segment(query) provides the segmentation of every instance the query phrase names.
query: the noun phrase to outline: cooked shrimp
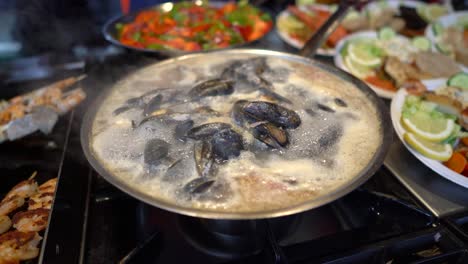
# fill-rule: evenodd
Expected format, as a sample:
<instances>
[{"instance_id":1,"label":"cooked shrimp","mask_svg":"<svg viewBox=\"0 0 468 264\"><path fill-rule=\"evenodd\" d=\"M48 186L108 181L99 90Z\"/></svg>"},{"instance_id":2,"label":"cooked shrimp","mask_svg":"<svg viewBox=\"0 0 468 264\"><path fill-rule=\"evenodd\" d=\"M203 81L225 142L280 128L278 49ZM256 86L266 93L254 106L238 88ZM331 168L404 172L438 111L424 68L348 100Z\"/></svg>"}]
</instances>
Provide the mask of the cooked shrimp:
<instances>
[{"instance_id":1,"label":"cooked shrimp","mask_svg":"<svg viewBox=\"0 0 468 264\"><path fill-rule=\"evenodd\" d=\"M57 178L54 178L47 181L39 186L38 191L41 193L48 193L52 192L52 194L55 190L57 182Z\"/></svg>"},{"instance_id":2,"label":"cooked shrimp","mask_svg":"<svg viewBox=\"0 0 468 264\"><path fill-rule=\"evenodd\" d=\"M35 258L39 255L39 250L38 245L42 237L39 236L37 232L30 232L10 231L0 236L0 264L13 263L19 263L19 261L31 259Z\"/></svg>"},{"instance_id":3,"label":"cooked shrimp","mask_svg":"<svg viewBox=\"0 0 468 264\"><path fill-rule=\"evenodd\" d=\"M14 196L7 199L4 199L0 204L0 215L7 215L12 212L24 205L25 201L23 197L18 196Z\"/></svg>"},{"instance_id":4,"label":"cooked shrimp","mask_svg":"<svg viewBox=\"0 0 468 264\"><path fill-rule=\"evenodd\" d=\"M47 209L51 209L52 204L54 196L54 192L49 192L45 193L38 193L30 198L28 202L28 210L32 210L42 208Z\"/></svg>"},{"instance_id":5,"label":"cooked shrimp","mask_svg":"<svg viewBox=\"0 0 468 264\"><path fill-rule=\"evenodd\" d=\"M28 210L32 210L41 208L46 209L50 209L52 205L55 190L57 182L57 178L54 178L42 184L38 189L39 191L34 195L30 197L28 204Z\"/></svg>"},{"instance_id":6,"label":"cooked shrimp","mask_svg":"<svg viewBox=\"0 0 468 264\"><path fill-rule=\"evenodd\" d=\"M22 197L23 198L27 198L35 194L38 190L38 185L35 179L34 178L36 174L36 172L34 172L30 177L29 179L21 182L15 186L10 190L2 201L4 201L14 196Z\"/></svg>"},{"instance_id":7,"label":"cooked shrimp","mask_svg":"<svg viewBox=\"0 0 468 264\"><path fill-rule=\"evenodd\" d=\"M82 101L86 98L86 95L84 91L80 88L71 91L67 93L59 100L54 101L54 104L58 113L63 114L67 112L71 109L78 105Z\"/></svg>"},{"instance_id":8,"label":"cooked shrimp","mask_svg":"<svg viewBox=\"0 0 468 264\"><path fill-rule=\"evenodd\" d=\"M32 232L30 231L36 232L44 230L47 226L47 223L49 215L49 209L44 209L40 208L40 209L29 210L27 211L16 213L12 219L13 227L22 232Z\"/></svg>"},{"instance_id":9,"label":"cooked shrimp","mask_svg":"<svg viewBox=\"0 0 468 264\"><path fill-rule=\"evenodd\" d=\"M8 231L12 224L12 222L9 217L5 215L1 215L0 218L0 234L2 234L7 231Z\"/></svg>"}]
</instances>

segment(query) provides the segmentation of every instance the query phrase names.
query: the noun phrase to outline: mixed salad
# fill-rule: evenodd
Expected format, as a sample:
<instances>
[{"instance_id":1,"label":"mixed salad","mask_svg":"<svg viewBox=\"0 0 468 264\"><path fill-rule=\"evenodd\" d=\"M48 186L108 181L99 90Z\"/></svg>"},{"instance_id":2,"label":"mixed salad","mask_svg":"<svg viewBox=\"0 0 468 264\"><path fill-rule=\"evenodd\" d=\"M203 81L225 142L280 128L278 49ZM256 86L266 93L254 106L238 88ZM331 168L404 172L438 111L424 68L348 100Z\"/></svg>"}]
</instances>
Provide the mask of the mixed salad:
<instances>
[{"instance_id":1,"label":"mixed salad","mask_svg":"<svg viewBox=\"0 0 468 264\"><path fill-rule=\"evenodd\" d=\"M444 86L432 91L428 91L424 86L410 87L407 90L409 94L406 98L402 109L401 124L405 131L403 135L404 140L413 148L425 156L432 159L444 162L447 167L456 172L464 175L468 177L468 164L467 160L468 156L468 122L468 73L458 73L451 77Z\"/></svg>"},{"instance_id":2,"label":"mixed salad","mask_svg":"<svg viewBox=\"0 0 468 264\"><path fill-rule=\"evenodd\" d=\"M448 57L437 53L431 52L431 42L427 38L419 36L412 38L407 38L397 34L392 28L386 27L380 30L377 34L373 33L360 33L350 36L345 42L340 50L340 54L345 68L352 74L377 88L389 91L395 91L409 81L439 78L446 78L460 71L461 70L457 63Z\"/></svg>"},{"instance_id":3,"label":"mixed salad","mask_svg":"<svg viewBox=\"0 0 468 264\"><path fill-rule=\"evenodd\" d=\"M431 29L433 34L435 38L435 46L437 50L444 54L453 58L458 62L468 67L468 15L462 15L464 16L459 16L454 24L447 27L444 27L440 21L436 22L431 25Z\"/></svg>"},{"instance_id":4,"label":"mixed salad","mask_svg":"<svg viewBox=\"0 0 468 264\"><path fill-rule=\"evenodd\" d=\"M272 28L272 20L270 16L244 1L238 3L230 2L218 8L210 5L206 2L200 5L194 2L184 2L174 3L170 11L159 9L149 9L139 12L132 22L124 24L118 23L116 27L118 34L117 39L126 46L155 50L171 50L194 51L217 49L258 39L267 33Z\"/></svg>"}]
</instances>

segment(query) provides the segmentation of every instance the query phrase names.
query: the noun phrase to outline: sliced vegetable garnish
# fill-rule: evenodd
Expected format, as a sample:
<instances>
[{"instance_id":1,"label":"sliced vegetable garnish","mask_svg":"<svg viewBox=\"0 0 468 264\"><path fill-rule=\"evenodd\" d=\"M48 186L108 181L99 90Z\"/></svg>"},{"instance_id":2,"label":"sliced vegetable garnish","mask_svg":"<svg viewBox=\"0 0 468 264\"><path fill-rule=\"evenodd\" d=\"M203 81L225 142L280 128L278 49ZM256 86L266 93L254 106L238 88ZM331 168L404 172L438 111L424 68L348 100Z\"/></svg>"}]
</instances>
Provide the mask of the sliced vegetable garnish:
<instances>
[{"instance_id":1,"label":"sliced vegetable garnish","mask_svg":"<svg viewBox=\"0 0 468 264\"><path fill-rule=\"evenodd\" d=\"M404 140L413 148L425 156L429 158L441 161L445 161L449 160L452 155L453 151L452 147L448 144L442 144L429 141L422 139L411 133L405 133L403 136Z\"/></svg>"},{"instance_id":2,"label":"sliced vegetable garnish","mask_svg":"<svg viewBox=\"0 0 468 264\"><path fill-rule=\"evenodd\" d=\"M438 118L434 118L428 112L419 111L412 115L406 117L402 117L401 123L406 130L413 133L419 137L429 141L438 142L445 140L451 136L453 131L455 127L455 123L452 119Z\"/></svg>"},{"instance_id":3,"label":"sliced vegetable garnish","mask_svg":"<svg viewBox=\"0 0 468 264\"><path fill-rule=\"evenodd\" d=\"M348 56L354 61L362 65L372 67L376 67L382 64L382 60L383 52L376 44L369 40L357 40L349 43L348 48Z\"/></svg>"},{"instance_id":4,"label":"sliced vegetable garnish","mask_svg":"<svg viewBox=\"0 0 468 264\"><path fill-rule=\"evenodd\" d=\"M443 54L450 56L453 56L454 52L452 47L451 46L441 42L437 42L435 45L437 50Z\"/></svg>"},{"instance_id":5,"label":"sliced vegetable garnish","mask_svg":"<svg viewBox=\"0 0 468 264\"><path fill-rule=\"evenodd\" d=\"M384 40L389 40L395 37L396 36L396 32L391 28L389 27L385 27L381 29L380 28L378 35L379 39Z\"/></svg>"},{"instance_id":6,"label":"sliced vegetable garnish","mask_svg":"<svg viewBox=\"0 0 468 264\"><path fill-rule=\"evenodd\" d=\"M444 30L444 29L443 25L439 22L434 22L432 25L432 31L435 36L437 36L441 35Z\"/></svg>"},{"instance_id":7,"label":"sliced vegetable garnish","mask_svg":"<svg viewBox=\"0 0 468 264\"><path fill-rule=\"evenodd\" d=\"M418 36L412 39L412 45L420 50L425 51L426 51L430 50L431 46L431 44L430 40L424 37Z\"/></svg>"},{"instance_id":8,"label":"sliced vegetable garnish","mask_svg":"<svg viewBox=\"0 0 468 264\"><path fill-rule=\"evenodd\" d=\"M445 162L444 163L445 166L458 173L462 173L464 171L465 167L467 164L467 160L465 156L460 153L456 152L454 152L450 158L450 159Z\"/></svg>"},{"instance_id":9,"label":"sliced vegetable garnish","mask_svg":"<svg viewBox=\"0 0 468 264\"><path fill-rule=\"evenodd\" d=\"M450 78L447 82L447 85L450 86L457 87L465 89L468 89L468 73L461 72L457 74L456 74Z\"/></svg>"}]
</instances>

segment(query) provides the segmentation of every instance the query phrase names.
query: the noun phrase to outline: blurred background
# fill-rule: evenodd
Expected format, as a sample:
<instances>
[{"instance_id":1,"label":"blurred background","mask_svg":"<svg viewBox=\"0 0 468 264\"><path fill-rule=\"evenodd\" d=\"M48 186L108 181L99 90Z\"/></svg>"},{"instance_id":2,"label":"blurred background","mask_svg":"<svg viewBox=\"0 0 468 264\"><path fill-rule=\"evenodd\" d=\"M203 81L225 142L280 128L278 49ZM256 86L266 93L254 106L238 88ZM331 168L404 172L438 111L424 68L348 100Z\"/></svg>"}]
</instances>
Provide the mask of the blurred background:
<instances>
[{"instance_id":1,"label":"blurred background","mask_svg":"<svg viewBox=\"0 0 468 264\"><path fill-rule=\"evenodd\" d=\"M132 11L166 1L162 0L69 0L65 1L57 0L0 0L0 62L20 56L29 56L49 51L68 52L72 51L79 52L81 46L97 46L106 44L100 34L100 27L110 18L120 14L126 10ZM468 7L468 0L453 0L452 4L455 9L459 10ZM283 6L292 1L282 0L270 1L263 4L270 6ZM321 0L315 2L338 2L331 0Z\"/></svg>"}]
</instances>

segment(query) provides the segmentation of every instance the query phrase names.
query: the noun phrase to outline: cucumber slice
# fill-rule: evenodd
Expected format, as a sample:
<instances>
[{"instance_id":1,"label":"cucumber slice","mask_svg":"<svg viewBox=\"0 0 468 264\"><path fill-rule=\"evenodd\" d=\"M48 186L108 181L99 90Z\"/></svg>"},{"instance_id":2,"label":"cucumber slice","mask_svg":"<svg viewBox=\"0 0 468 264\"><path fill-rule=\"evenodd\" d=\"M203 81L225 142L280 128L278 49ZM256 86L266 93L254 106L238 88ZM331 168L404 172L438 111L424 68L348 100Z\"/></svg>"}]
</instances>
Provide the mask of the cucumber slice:
<instances>
[{"instance_id":1,"label":"cucumber slice","mask_svg":"<svg viewBox=\"0 0 468 264\"><path fill-rule=\"evenodd\" d=\"M439 22L434 22L432 25L432 31L435 37L436 36L437 36L441 35L444 30L444 29L443 25Z\"/></svg>"},{"instance_id":2,"label":"cucumber slice","mask_svg":"<svg viewBox=\"0 0 468 264\"><path fill-rule=\"evenodd\" d=\"M431 47L431 43L430 40L424 37L419 36L412 39L412 45L420 50L424 51L428 51Z\"/></svg>"},{"instance_id":3,"label":"cucumber slice","mask_svg":"<svg viewBox=\"0 0 468 264\"><path fill-rule=\"evenodd\" d=\"M448 87L449 86L458 87L465 89L468 89L468 73L460 72L451 77L447 82Z\"/></svg>"},{"instance_id":4,"label":"cucumber slice","mask_svg":"<svg viewBox=\"0 0 468 264\"><path fill-rule=\"evenodd\" d=\"M454 52L451 46L448 45L441 42L435 44L436 49L443 54L452 57L454 54Z\"/></svg>"},{"instance_id":5,"label":"cucumber slice","mask_svg":"<svg viewBox=\"0 0 468 264\"><path fill-rule=\"evenodd\" d=\"M391 28L389 27L384 27L380 29L378 35L379 39L384 40L389 40L395 37L396 36L396 32Z\"/></svg>"}]
</instances>

